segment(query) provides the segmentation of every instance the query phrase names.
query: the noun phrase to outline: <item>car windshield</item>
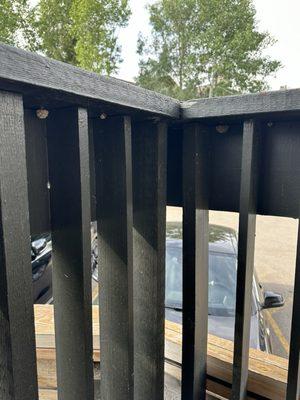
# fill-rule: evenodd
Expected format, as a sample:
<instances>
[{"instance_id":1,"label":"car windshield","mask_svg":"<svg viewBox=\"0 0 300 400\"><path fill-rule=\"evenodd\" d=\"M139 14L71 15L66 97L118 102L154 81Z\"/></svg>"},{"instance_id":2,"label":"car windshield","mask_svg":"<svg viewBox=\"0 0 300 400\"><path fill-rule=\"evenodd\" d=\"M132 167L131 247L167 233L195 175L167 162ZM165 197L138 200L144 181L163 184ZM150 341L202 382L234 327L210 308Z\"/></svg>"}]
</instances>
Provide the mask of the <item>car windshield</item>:
<instances>
[{"instance_id":1,"label":"car windshield","mask_svg":"<svg viewBox=\"0 0 300 400\"><path fill-rule=\"evenodd\" d=\"M229 254L209 251L209 279L208 302L208 314L218 316L234 316L235 312L235 308L236 296L235 297L237 273L236 256ZM166 291L165 306L172 308L177 308L182 309L182 246L171 245L167 243L166 250Z\"/></svg>"}]
</instances>

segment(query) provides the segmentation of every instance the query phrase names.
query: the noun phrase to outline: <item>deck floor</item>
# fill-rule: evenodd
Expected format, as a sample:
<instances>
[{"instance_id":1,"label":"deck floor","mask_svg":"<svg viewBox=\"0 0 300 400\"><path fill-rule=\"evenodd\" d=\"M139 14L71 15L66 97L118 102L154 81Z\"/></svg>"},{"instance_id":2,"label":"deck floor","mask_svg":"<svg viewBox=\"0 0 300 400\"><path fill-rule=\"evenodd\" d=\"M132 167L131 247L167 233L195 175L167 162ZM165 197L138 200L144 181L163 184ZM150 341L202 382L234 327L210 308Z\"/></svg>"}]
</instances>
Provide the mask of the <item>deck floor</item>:
<instances>
[{"instance_id":1,"label":"deck floor","mask_svg":"<svg viewBox=\"0 0 300 400\"><path fill-rule=\"evenodd\" d=\"M165 374L165 400L181 400L180 391L180 381L168 374ZM40 390L40 400L57 400L57 394L56 390L47 390L43 389L45 390ZM100 400L100 382L96 380L95 385L95 400ZM224 399L218 396L217 397L207 394L206 400L211 400Z\"/></svg>"}]
</instances>

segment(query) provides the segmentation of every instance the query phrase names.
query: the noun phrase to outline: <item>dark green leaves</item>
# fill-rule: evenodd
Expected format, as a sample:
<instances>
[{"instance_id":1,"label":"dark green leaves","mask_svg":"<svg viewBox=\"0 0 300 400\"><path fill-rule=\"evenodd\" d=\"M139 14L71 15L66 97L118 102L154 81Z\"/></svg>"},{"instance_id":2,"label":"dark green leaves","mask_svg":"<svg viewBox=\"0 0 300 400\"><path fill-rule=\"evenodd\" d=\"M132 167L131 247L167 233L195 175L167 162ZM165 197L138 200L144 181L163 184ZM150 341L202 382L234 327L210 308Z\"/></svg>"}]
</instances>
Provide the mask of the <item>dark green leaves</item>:
<instances>
[{"instance_id":1,"label":"dark green leaves","mask_svg":"<svg viewBox=\"0 0 300 400\"><path fill-rule=\"evenodd\" d=\"M249 92L255 92L267 89L266 77L279 69L280 63L264 56L263 50L274 42L268 33L258 31L255 18L256 12L251 0L159 0L149 7L152 36L149 44L145 44L145 39L141 39L139 44L140 64L140 72L137 82L143 86L182 99Z\"/></svg>"},{"instance_id":2,"label":"dark green leaves","mask_svg":"<svg viewBox=\"0 0 300 400\"><path fill-rule=\"evenodd\" d=\"M116 29L127 24L130 13L127 0L41 0L35 10L36 18L36 27L39 38L38 46L46 55L96 72L109 74L115 71L120 61L120 48L117 42Z\"/></svg>"},{"instance_id":3,"label":"dark green leaves","mask_svg":"<svg viewBox=\"0 0 300 400\"><path fill-rule=\"evenodd\" d=\"M30 7L30 0L0 0L0 40L8 44L27 48L33 51L38 51L52 58L101 73L110 74L116 70L121 60L120 55L121 48L118 44L117 29L126 25L130 15L128 0L38 0L36 7Z\"/></svg>"}]
</instances>

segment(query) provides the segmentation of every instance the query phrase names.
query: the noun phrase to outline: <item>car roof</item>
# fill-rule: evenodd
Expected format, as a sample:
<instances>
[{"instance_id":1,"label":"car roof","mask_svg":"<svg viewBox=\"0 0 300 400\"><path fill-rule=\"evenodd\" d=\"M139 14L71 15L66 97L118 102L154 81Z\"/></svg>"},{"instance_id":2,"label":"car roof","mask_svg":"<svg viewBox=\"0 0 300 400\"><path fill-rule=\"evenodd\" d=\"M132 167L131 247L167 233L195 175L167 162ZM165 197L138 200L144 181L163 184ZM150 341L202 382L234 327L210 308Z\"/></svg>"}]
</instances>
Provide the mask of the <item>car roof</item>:
<instances>
[{"instance_id":1,"label":"car roof","mask_svg":"<svg viewBox=\"0 0 300 400\"><path fill-rule=\"evenodd\" d=\"M236 255L237 253L237 235L235 230L231 228L225 226L210 224L209 227L209 251L229 254ZM167 246L178 247L182 246L182 222L168 222L167 225L166 234Z\"/></svg>"}]
</instances>

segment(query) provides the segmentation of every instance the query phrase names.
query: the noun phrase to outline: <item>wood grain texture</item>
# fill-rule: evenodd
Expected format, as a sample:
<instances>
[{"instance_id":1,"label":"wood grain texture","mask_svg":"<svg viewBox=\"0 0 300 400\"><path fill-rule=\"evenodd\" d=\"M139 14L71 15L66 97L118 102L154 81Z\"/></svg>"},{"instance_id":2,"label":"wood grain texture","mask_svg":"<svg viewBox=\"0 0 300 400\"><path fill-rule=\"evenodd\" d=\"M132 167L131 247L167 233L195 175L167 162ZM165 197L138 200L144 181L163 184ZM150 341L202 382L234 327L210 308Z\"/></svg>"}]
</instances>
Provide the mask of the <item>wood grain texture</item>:
<instances>
[{"instance_id":1,"label":"wood grain texture","mask_svg":"<svg viewBox=\"0 0 300 400\"><path fill-rule=\"evenodd\" d=\"M241 179L239 221L238 246L237 280L236 293L235 327L234 346L233 378L232 395L232 400L245 400L247 391L249 350L250 336L250 327L252 303L252 288L254 264L255 231L256 223L257 197L259 165L259 130L257 125L254 120L244 121L242 158Z\"/></svg>"},{"instance_id":2,"label":"wood grain texture","mask_svg":"<svg viewBox=\"0 0 300 400\"><path fill-rule=\"evenodd\" d=\"M270 118L261 122L261 155L262 162L260 170L260 180L257 203L257 214L262 215L282 216L294 218L299 218L300 177L300 119L289 119L288 115L285 120L275 121ZM210 132L211 165L209 210L239 212L239 206L243 126L242 121L230 120L227 133L221 134L217 131L215 123L209 123L208 128ZM183 192L180 184L182 173L182 149L183 131L177 127L171 126L168 133L168 205L182 206ZM202 120L203 124L209 122Z\"/></svg>"},{"instance_id":3,"label":"wood grain texture","mask_svg":"<svg viewBox=\"0 0 300 400\"><path fill-rule=\"evenodd\" d=\"M102 101L112 104L163 115L174 118L179 118L180 106L178 101L154 92L142 88L130 83L114 78L103 76L57 61L44 57L34 53L31 53L0 43L0 87L7 82L14 85L18 90L16 91L26 92L30 89L42 88L53 96L53 90L66 95L70 94L76 96L79 105L80 103L80 98L88 99L91 106Z\"/></svg>"},{"instance_id":4,"label":"wood grain texture","mask_svg":"<svg viewBox=\"0 0 300 400\"><path fill-rule=\"evenodd\" d=\"M59 400L93 400L92 340L91 289L91 278L90 183L88 137L88 122L86 110L75 108L61 110L52 111L47 121L47 133L49 156L50 198L52 238L53 282L53 291L55 315L55 326L57 357Z\"/></svg>"},{"instance_id":5,"label":"wood grain texture","mask_svg":"<svg viewBox=\"0 0 300 400\"><path fill-rule=\"evenodd\" d=\"M298 400L300 395L300 321L299 317L300 303L300 220L298 220L298 232L297 249L296 264L295 277L294 290L293 307L292 318L291 333L290 346L289 363L288 382L286 400Z\"/></svg>"},{"instance_id":6,"label":"wood grain texture","mask_svg":"<svg viewBox=\"0 0 300 400\"><path fill-rule=\"evenodd\" d=\"M27 178L25 151L25 140L23 106L22 97L11 93L0 92L0 396L1 400L38 400L37 385L33 310L32 277L30 250L30 235Z\"/></svg>"},{"instance_id":7,"label":"wood grain texture","mask_svg":"<svg viewBox=\"0 0 300 400\"><path fill-rule=\"evenodd\" d=\"M205 398L206 390L206 363L208 322L207 318L208 314L208 248L209 226L208 222L209 182L210 173L209 162L210 158L209 151L209 133L206 127L197 124L187 124L184 129L183 145L182 149L183 155L183 272L183 340L182 363L182 398L197 400Z\"/></svg>"},{"instance_id":8,"label":"wood grain texture","mask_svg":"<svg viewBox=\"0 0 300 400\"><path fill-rule=\"evenodd\" d=\"M133 125L133 214L134 264L134 317L135 325L134 329L135 369L134 395L136 399L151 400L162 400L164 395L164 321L165 279L165 235L166 213L166 173L167 127L165 123L144 122Z\"/></svg>"},{"instance_id":9,"label":"wood grain texture","mask_svg":"<svg viewBox=\"0 0 300 400\"><path fill-rule=\"evenodd\" d=\"M36 117L36 113L32 110L25 110L24 114L25 130L26 156L28 184L30 220L31 236L50 231L50 209L48 184L49 180L48 165L47 135L46 128L46 120L41 120Z\"/></svg>"},{"instance_id":10,"label":"wood grain texture","mask_svg":"<svg viewBox=\"0 0 300 400\"><path fill-rule=\"evenodd\" d=\"M300 89L282 91L268 92L239 96L231 96L219 98L192 100L180 104L178 101L151 91L143 89L137 86L124 81L98 75L39 55L1 44L0 49L0 88L6 88L4 83L9 83L12 87L18 88L22 94L38 87L43 88L47 91L54 90L61 93L74 95L78 98L90 99L91 103L102 101L109 103L167 116L174 118L179 118L181 114L184 119L248 115L267 113L276 113L288 111L300 111Z\"/></svg>"},{"instance_id":11,"label":"wood grain texture","mask_svg":"<svg viewBox=\"0 0 300 400\"><path fill-rule=\"evenodd\" d=\"M99 270L100 294L99 298L101 311L100 319L102 328L100 336L102 352L101 369L102 382L101 387L101 400L128 400L133 399L134 354L133 315L133 226L132 193L131 121L129 117L113 117L105 121L95 120L93 125L95 156L95 176L97 192L97 211L98 245L100 250Z\"/></svg>"},{"instance_id":12,"label":"wood grain texture","mask_svg":"<svg viewBox=\"0 0 300 400\"><path fill-rule=\"evenodd\" d=\"M259 396L274 400L284 400L286 387L288 364L286 359L254 349L249 350L249 374L247 399L252 399ZM57 385L56 381L54 327L53 305L35 305L35 322L37 338L37 348L39 380L39 389L55 389ZM207 369L208 374L207 385L208 390L228 398L230 394L230 386L232 379L233 342L213 336L208 334ZM165 325L165 357L173 362L175 366L166 361L165 366L165 372L172 377L172 381L166 378L165 389L180 400L180 387L181 373L180 369L182 345L182 326L166 320ZM93 306L94 354L93 352L94 365L100 362L99 329L99 313L98 306ZM218 378L218 384L212 377ZM95 377L99 374L95 370Z\"/></svg>"},{"instance_id":13,"label":"wood grain texture","mask_svg":"<svg viewBox=\"0 0 300 400\"><path fill-rule=\"evenodd\" d=\"M55 390L45 389L41 389L39 392L39 400L57 400L57 391Z\"/></svg>"},{"instance_id":14,"label":"wood grain texture","mask_svg":"<svg viewBox=\"0 0 300 400\"><path fill-rule=\"evenodd\" d=\"M182 117L184 119L196 119L217 117L215 118L234 116L246 116L250 117L259 114L280 113L290 111L300 111L300 89L293 89L291 90L286 90L243 95L235 96L230 96L193 100L188 101L181 103Z\"/></svg>"},{"instance_id":15,"label":"wood grain texture","mask_svg":"<svg viewBox=\"0 0 300 400\"><path fill-rule=\"evenodd\" d=\"M165 400L180 400L180 396L176 390L176 385L178 388L178 382L174 378L172 375L166 374L166 381L168 382L165 387ZM47 390L43 389L39 391L39 399L42 400L57 400L57 391L55 390ZM207 393L206 398L206 400L224 400L226 399L222 397L211 393ZM95 396L95 400L100 400L100 398Z\"/></svg>"}]
</instances>

